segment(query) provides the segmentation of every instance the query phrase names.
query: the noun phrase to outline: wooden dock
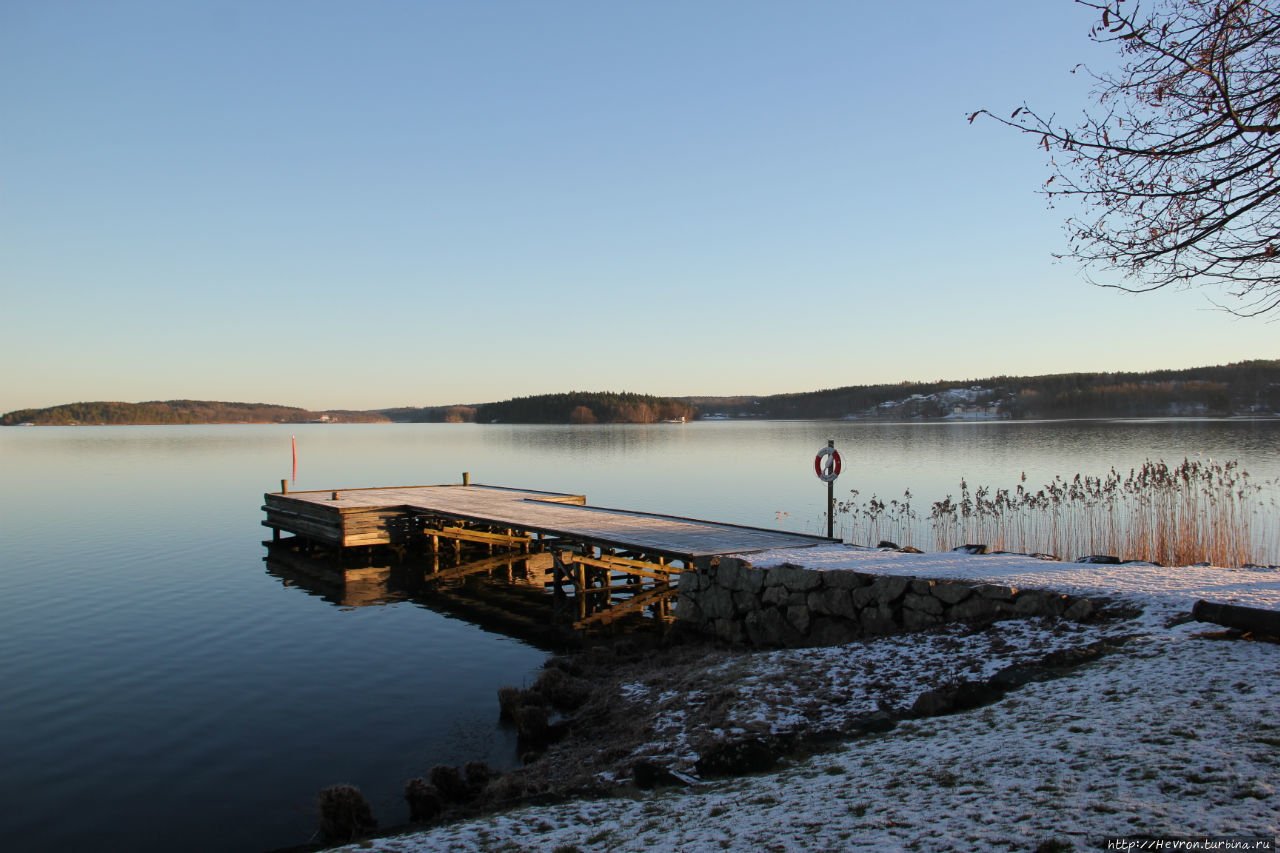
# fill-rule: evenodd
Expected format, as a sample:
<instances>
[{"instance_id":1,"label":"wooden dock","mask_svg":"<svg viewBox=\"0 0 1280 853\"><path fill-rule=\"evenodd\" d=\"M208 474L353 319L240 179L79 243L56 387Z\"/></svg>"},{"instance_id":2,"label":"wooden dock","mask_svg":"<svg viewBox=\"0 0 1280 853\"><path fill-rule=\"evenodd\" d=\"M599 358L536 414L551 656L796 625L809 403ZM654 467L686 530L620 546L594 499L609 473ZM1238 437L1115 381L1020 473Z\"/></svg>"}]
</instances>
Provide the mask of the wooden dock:
<instances>
[{"instance_id":1,"label":"wooden dock","mask_svg":"<svg viewBox=\"0 0 1280 853\"><path fill-rule=\"evenodd\" d=\"M265 494L266 527L336 546L400 545L441 530L439 521L451 521L504 540L552 538L601 548L640 553L687 562L700 557L809 546L833 541L824 537L636 511L587 506L585 496L478 485L446 485L329 490Z\"/></svg>"},{"instance_id":2,"label":"wooden dock","mask_svg":"<svg viewBox=\"0 0 1280 853\"><path fill-rule=\"evenodd\" d=\"M504 569L510 575L513 557L521 558L526 574L533 564L532 554L549 559L549 586L562 601L572 594L577 629L606 626L645 613L669 621L677 575L695 568L696 560L721 555L806 547L834 541L825 537L652 513L588 506L585 496L470 484L367 488L269 493L264 496L265 526L271 528L278 543L282 533L292 533L299 541L344 550L386 545L398 550L423 549L432 555L423 581L443 586L481 573ZM453 565L443 567L440 557L442 543L453 549ZM476 558L474 546L481 546L489 555ZM464 543L470 555L464 560Z\"/></svg>"}]
</instances>

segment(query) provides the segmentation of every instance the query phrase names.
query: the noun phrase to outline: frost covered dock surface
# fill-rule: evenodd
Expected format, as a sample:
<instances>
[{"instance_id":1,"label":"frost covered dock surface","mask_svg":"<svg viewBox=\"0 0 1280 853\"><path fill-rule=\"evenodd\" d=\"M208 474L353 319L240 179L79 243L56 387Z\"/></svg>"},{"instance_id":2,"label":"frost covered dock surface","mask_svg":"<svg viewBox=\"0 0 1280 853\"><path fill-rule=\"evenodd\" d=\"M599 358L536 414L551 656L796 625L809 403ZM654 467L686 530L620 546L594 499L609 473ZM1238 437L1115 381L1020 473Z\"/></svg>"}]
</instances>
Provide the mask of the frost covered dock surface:
<instances>
[{"instance_id":1,"label":"frost covered dock surface","mask_svg":"<svg viewBox=\"0 0 1280 853\"><path fill-rule=\"evenodd\" d=\"M644 512L587 506L584 496L479 485L440 485L269 493L264 495L267 527L341 546L396 544L414 533L400 522L423 515L581 542L597 547L620 549L682 560L732 553L746 553L807 547L832 541L822 537Z\"/></svg>"}]
</instances>

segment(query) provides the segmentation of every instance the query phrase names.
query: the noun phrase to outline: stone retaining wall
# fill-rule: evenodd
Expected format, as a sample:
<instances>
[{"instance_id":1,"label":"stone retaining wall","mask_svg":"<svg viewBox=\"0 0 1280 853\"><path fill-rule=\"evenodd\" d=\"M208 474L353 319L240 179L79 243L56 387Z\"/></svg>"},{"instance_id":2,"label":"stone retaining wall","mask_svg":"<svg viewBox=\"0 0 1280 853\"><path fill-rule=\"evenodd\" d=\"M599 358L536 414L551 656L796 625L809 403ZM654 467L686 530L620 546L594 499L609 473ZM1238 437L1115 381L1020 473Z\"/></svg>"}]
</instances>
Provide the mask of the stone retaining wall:
<instances>
[{"instance_id":1,"label":"stone retaining wall","mask_svg":"<svg viewBox=\"0 0 1280 853\"><path fill-rule=\"evenodd\" d=\"M676 618L696 629L733 643L764 647L795 647L839 644L863 637L922 630L948 622L986 624L1003 619L1044 616L1082 621L1093 615L1096 606L1090 600L1042 590L1019 590L997 584L925 579L896 575L872 575L849 570L812 570L788 564L761 570L738 558L722 557L696 561L695 570L681 574Z\"/></svg>"}]
</instances>

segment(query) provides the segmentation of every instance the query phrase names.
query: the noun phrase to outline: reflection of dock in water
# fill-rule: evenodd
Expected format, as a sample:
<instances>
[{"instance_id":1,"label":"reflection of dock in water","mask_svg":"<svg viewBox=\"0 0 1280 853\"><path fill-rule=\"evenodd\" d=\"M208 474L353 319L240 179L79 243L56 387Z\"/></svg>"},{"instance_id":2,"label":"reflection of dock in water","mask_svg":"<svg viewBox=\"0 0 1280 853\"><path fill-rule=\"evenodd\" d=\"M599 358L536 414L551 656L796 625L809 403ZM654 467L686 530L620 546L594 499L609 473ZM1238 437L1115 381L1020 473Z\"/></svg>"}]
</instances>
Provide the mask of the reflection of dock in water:
<instances>
[{"instance_id":1,"label":"reflection of dock in water","mask_svg":"<svg viewBox=\"0 0 1280 853\"><path fill-rule=\"evenodd\" d=\"M267 544L266 571L285 585L298 588L344 609L407 602L468 620L488 630L509 635L541 647L554 648L581 642L583 635L582 617L599 614L608 618L591 621L615 631L662 629L670 622L669 599L674 596L674 585L631 585L629 595L596 593L594 602L576 595L576 586L557 581L554 554L507 552L490 556L476 548L464 549L461 564L449 556L398 552L388 548L370 549L358 565L349 554L342 557L329 550L291 540Z\"/></svg>"}]
</instances>

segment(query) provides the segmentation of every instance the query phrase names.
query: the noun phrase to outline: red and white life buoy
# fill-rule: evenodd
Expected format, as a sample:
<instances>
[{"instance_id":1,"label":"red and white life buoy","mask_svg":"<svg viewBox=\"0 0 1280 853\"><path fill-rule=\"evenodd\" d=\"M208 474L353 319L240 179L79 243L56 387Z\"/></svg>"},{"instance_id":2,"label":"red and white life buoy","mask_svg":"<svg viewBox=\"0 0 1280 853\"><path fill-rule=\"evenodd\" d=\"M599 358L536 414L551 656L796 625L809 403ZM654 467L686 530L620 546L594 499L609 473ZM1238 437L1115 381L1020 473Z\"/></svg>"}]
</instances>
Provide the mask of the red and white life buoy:
<instances>
[{"instance_id":1,"label":"red and white life buoy","mask_svg":"<svg viewBox=\"0 0 1280 853\"><path fill-rule=\"evenodd\" d=\"M814 464L815 473L822 482L832 482L838 477L841 471L841 457L834 447L828 446L822 448L815 457Z\"/></svg>"}]
</instances>

